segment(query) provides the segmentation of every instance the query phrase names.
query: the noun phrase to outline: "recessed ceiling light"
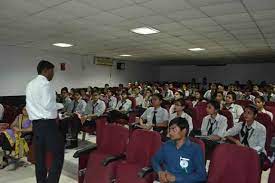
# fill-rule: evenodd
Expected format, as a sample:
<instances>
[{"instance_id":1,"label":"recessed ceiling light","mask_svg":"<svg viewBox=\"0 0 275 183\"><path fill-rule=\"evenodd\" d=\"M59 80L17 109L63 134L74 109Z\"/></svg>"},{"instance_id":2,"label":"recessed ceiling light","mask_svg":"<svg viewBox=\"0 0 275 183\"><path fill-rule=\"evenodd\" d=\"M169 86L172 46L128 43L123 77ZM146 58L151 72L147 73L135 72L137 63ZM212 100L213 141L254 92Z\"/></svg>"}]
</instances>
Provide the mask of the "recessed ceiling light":
<instances>
[{"instance_id":1,"label":"recessed ceiling light","mask_svg":"<svg viewBox=\"0 0 275 183\"><path fill-rule=\"evenodd\" d=\"M155 34L160 32L160 31L150 27L141 27L139 28L131 29L132 32L139 34L147 35L150 34Z\"/></svg>"},{"instance_id":2,"label":"recessed ceiling light","mask_svg":"<svg viewBox=\"0 0 275 183\"><path fill-rule=\"evenodd\" d=\"M68 47L72 47L73 45L72 44L62 43L55 43L52 45L59 47L64 47L64 48Z\"/></svg>"},{"instance_id":3,"label":"recessed ceiling light","mask_svg":"<svg viewBox=\"0 0 275 183\"><path fill-rule=\"evenodd\" d=\"M123 54L118 56L125 57L131 57L132 55L127 54Z\"/></svg>"},{"instance_id":4,"label":"recessed ceiling light","mask_svg":"<svg viewBox=\"0 0 275 183\"><path fill-rule=\"evenodd\" d=\"M206 49L202 48L191 48L187 50L194 51L204 51Z\"/></svg>"}]
</instances>

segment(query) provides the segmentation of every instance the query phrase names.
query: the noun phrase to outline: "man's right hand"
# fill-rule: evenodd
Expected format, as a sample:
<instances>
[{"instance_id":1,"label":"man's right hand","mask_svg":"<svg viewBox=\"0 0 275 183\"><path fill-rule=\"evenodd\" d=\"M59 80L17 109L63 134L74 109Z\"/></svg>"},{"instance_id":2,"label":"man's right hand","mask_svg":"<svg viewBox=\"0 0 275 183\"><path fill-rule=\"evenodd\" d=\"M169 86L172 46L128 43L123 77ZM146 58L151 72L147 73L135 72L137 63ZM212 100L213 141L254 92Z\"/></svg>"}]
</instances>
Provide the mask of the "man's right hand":
<instances>
[{"instance_id":1,"label":"man's right hand","mask_svg":"<svg viewBox=\"0 0 275 183\"><path fill-rule=\"evenodd\" d=\"M168 181L166 177L166 172L162 171L161 171L157 173L159 174L158 175L160 183L168 183Z\"/></svg>"}]
</instances>

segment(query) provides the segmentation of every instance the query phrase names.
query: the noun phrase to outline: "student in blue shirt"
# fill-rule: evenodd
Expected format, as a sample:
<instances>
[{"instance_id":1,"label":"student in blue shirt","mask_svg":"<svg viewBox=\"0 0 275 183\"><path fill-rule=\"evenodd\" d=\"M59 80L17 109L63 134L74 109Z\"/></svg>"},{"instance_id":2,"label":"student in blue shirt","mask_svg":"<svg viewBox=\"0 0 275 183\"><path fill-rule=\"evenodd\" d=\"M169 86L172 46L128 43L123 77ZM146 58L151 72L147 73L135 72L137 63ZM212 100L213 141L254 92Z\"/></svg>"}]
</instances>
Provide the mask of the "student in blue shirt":
<instances>
[{"instance_id":1,"label":"student in blue shirt","mask_svg":"<svg viewBox=\"0 0 275 183\"><path fill-rule=\"evenodd\" d=\"M152 164L154 171L158 173L159 181L162 183L198 183L205 182L207 178L204 161L204 157L200 146L190 141L188 137L187 137L189 129L188 121L184 118L179 117L172 120L169 125L169 133L171 140L165 143L152 159Z\"/></svg>"}]
</instances>

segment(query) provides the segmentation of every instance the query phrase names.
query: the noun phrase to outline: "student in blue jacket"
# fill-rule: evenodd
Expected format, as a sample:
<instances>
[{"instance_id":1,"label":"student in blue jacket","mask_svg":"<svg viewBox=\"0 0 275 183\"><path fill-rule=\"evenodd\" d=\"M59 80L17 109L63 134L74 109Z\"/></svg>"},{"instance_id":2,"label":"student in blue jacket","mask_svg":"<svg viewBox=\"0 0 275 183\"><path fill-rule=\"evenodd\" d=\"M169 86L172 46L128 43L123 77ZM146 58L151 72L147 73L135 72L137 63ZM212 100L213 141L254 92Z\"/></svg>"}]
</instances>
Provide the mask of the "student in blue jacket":
<instances>
[{"instance_id":1,"label":"student in blue jacket","mask_svg":"<svg viewBox=\"0 0 275 183\"><path fill-rule=\"evenodd\" d=\"M169 133L171 140L165 143L152 159L152 164L154 171L158 173L160 183L197 183L206 182L207 176L205 168L204 157L200 146L190 141L188 137L187 137L189 129L188 121L184 118L179 117L172 120L169 125Z\"/></svg>"}]
</instances>

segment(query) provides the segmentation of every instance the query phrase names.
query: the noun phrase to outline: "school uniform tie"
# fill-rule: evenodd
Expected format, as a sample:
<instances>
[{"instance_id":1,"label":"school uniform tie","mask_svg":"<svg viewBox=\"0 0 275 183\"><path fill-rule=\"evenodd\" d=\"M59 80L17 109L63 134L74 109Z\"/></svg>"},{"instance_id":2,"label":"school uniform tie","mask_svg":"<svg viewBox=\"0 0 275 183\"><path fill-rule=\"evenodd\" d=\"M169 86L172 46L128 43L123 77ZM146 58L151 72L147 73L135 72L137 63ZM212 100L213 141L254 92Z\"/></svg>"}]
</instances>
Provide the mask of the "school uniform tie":
<instances>
[{"instance_id":1,"label":"school uniform tie","mask_svg":"<svg viewBox=\"0 0 275 183\"><path fill-rule=\"evenodd\" d=\"M78 104L78 102L74 101L74 107L73 105L72 113L74 113Z\"/></svg>"},{"instance_id":2,"label":"school uniform tie","mask_svg":"<svg viewBox=\"0 0 275 183\"><path fill-rule=\"evenodd\" d=\"M249 132L251 129L250 127L250 129L246 127L246 132L243 139L241 143L244 144L244 145L249 147L248 139L249 133Z\"/></svg>"},{"instance_id":3,"label":"school uniform tie","mask_svg":"<svg viewBox=\"0 0 275 183\"><path fill-rule=\"evenodd\" d=\"M96 108L98 104L97 102L94 106L93 104L92 113L93 115L95 112L95 108Z\"/></svg>"},{"instance_id":4,"label":"school uniform tie","mask_svg":"<svg viewBox=\"0 0 275 183\"><path fill-rule=\"evenodd\" d=\"M208 136L211 135L212 135L213 131L213 127L215 123L215 120L212 124L211 119L209 119L210 126L208 130L208 134L207 132Z\"/></svg>"},{"instance_id":5,"label":"school uniform tie","mask_svg":"<svg viewBox=\"0 0 275 183\"><path fill-rule=\"evenodd\" d=\"M152 122L155 126L157 122L156 119L156 115L157 111L154 111Z\"/></svg>"},{"instance_id":6,"label":"school uniform tie","mask_svg":"<svg viewBox=\"0 0 275 183\"><path fill-rule=\"evenodd\" d=\"M123 107L126 102L127 101L123 102L122 103L122 104L119 108L119 110L122 110Z\"/></svg>"}]
</instances>

